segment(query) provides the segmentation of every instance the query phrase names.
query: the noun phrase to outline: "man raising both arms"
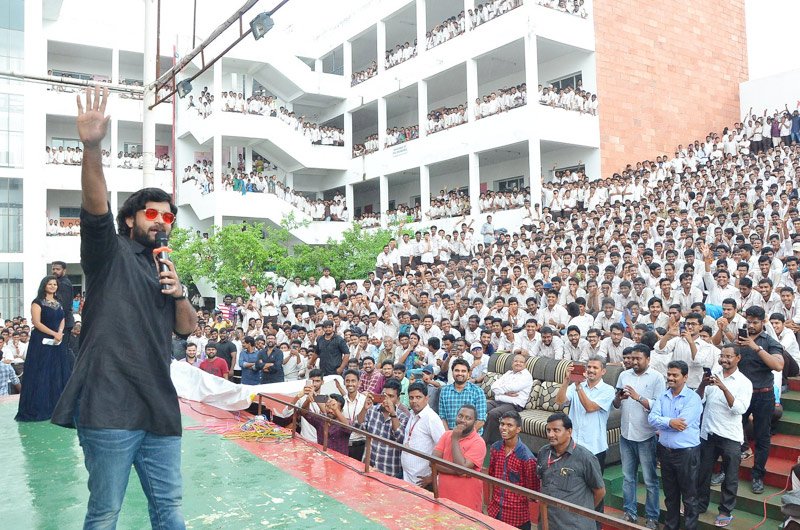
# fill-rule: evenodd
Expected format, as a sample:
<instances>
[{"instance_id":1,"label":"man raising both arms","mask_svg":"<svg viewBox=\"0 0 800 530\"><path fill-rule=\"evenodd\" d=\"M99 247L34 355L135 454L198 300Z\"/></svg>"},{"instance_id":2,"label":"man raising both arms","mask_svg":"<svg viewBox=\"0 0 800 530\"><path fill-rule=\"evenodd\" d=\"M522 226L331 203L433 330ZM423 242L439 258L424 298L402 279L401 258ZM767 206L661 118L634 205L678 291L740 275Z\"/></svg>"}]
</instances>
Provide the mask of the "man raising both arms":
<instances>
[{"instance_id":1,"label":"man raising both arms","mask_svg":"<svg viewBox=\"0 0 800 530\"><path fill-rule=\"evenodd\" d=\"M120 208L115 222L107 201L108 191L102 167L101 145L110 117L104 115L108 94L108 89L88 88L85 95L86 109L78 96L78 132L84 147L82 165L81 264L87 278L81 344L73 373L52 416L53 424L76 428L88 472L89 501L84 528L114 528L125 494L131 467L135 467L147 499L152 527L157 528L181 529L185 527L181 509L182 485L180 470L181 444L181 420L177 395L170 377L171 333L186 336L196 328L198 318L170 260L157 260L153 253L157 231L170 233L177 209L166 192L156 188L145 188L131 195ZM125 403L125 414L119 412L119 403ZM161 264L167 264L168 271L158 272Z\"/></svg>"}]
</instances>

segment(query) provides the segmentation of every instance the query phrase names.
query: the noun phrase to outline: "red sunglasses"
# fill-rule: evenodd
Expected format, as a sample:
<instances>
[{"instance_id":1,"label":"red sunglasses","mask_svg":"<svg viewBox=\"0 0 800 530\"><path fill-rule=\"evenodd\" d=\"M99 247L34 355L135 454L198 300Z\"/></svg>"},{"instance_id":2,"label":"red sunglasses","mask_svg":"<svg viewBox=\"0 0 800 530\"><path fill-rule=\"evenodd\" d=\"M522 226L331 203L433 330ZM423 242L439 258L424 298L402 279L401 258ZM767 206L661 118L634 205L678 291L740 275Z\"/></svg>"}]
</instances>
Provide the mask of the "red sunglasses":
<instances>
[{"instance_id":1,"label":"red sunglasses","mask_svg":"<svg viewBox=\"0 0 800 530\"><path fill-rule=\"evenodd\" d=\"M171 225L174 222L176 215L170 212L161 212L153 208L148 208L144 210L144 214L146 219L152 221L156 219L160 213L162 219L165 224Z\"/></svg>"}]
</instances>

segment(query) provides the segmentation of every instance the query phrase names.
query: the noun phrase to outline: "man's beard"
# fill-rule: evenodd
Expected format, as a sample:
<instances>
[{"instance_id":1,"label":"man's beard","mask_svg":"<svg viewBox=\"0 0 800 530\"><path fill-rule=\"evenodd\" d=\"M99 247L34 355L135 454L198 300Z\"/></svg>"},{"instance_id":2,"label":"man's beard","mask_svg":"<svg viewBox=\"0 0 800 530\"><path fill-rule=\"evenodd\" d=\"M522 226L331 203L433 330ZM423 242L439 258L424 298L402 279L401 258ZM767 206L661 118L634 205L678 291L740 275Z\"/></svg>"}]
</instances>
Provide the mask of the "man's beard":
<instances>
[{"instance_id":1,"label":"man's beard","mask_svg":"<svg viewBox=\"0 0 800 530\"><path fill-rule=\"evenodd\" d=\"M134 224L131 234L132 234L132 238L143 246L149 248L156 248L155 239L155 234L152 240L150 240L149 232L142 230L141 228Z\"/></svg>"},{"instance_id":2,"label":"man's beard","mask_svg":"<svg viewBox=\"0 0 800 530\"><path fill-rule=\"evenodd\" d=\"M473 430L473 427L471 426L469 427L465 427L464 431L462 432L462 436L466 436L470 434Z\"/></svg>"}]
</instances>

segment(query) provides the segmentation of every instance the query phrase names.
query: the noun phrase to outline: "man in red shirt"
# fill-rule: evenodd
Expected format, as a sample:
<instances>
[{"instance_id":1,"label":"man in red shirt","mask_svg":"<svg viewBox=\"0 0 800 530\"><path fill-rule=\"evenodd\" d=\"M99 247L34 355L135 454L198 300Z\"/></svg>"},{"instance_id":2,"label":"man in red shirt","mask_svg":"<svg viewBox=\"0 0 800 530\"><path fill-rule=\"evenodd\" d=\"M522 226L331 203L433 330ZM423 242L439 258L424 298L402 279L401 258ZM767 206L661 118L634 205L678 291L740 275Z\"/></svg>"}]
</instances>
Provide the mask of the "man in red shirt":
<instances>
[{"instance_id":1,"label":"man in red shirt","mask_svg":"<svg viewBox=\"0 0 800 530\"><path fill-rule=\"evenodd\" d=\"M537 463L536 458L530 450L519 438L522 420L518 412L510 410L501 416L499 426L501 439L491 446L489 472L491 476L531 490L539 491L540 484L536 469ZM525 530L531 530L530 499L502 488L498 488L490 485L490 500L488 508L489 515L510 525Z\"/></svg>"},{"instance_id":2,"label":"man in red shirt","mask_svg":"<svg viewBox=\"0 0 800 530\"><path fill-rule=\"evenodd\" d=\"M219 377L227 379L228 369L228 365L225 360L216 356L216 343L209 342L206 346L206 359L200 365L200 369Z\"/></svg>"},{"instance_id":3,"label":"man in red shirt","mask_svg":"<svg viewBox=\"0 0 800 530\"><path fill-rule=\"evenodd\" d=\"M482 438L475 430L477 415L475 407L470 404L465 404L458 410L455 428L444 433L433 451L433 455L461 466L479 471L486 455L486 445ZM451 500L478 512L482 512L482 504L483 482L478 478L462 476L459 470L444 468L439 469L438 484L440 496Z\"/></svg>"}]
</instances>

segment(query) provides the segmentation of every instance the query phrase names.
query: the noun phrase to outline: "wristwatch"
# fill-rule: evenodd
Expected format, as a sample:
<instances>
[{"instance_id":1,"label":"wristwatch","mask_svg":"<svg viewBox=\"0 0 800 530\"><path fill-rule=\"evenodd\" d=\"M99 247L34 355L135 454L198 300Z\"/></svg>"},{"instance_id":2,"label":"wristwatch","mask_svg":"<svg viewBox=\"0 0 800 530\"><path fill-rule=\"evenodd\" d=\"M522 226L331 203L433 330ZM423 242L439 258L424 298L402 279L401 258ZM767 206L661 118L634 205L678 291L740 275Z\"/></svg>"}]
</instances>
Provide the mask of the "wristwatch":
<instances>
[{"instance_id":1,"label":"wristwatch","mask_svg":"<svg viewBox=\"0 0 800 530\"><path fill-rule=\"evenodd\" d=\"M389 415L390 418L396 418L399 416L395 413Z\"/></svg>"},{"instance_id":2,"label":"wristwatch","mask_svg":"<svg viewBox=\"0 0 800 530\"><path fill-rule=\"evenodd\" d=\"M180 296L176 297L175 296L175 300L183 300L187 298L188 296L188 289L185 284L181 284L181 286L182 292Z\"/></svg>"}]
</instances>

